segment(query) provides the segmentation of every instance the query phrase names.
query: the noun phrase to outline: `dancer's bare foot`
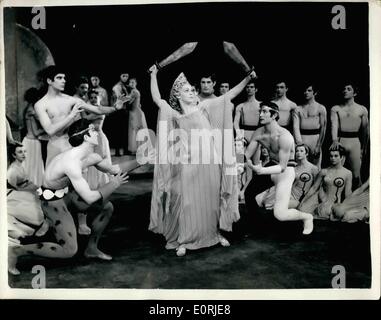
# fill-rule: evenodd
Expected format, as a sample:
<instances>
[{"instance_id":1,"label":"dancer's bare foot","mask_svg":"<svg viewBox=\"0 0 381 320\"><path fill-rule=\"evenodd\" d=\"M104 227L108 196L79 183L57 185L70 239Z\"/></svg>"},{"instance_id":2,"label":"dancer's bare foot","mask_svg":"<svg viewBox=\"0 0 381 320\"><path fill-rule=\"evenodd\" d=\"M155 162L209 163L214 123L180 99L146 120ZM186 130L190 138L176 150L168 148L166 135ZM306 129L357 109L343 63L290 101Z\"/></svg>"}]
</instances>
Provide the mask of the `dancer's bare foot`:
<instances>
[{"instance_id":1,"label":"dancer's bare foot","mask_svg":"<svg viewBox=\"0 0 381 320\"><path fill-rule=\"evenodd\" d=\"M165 245L165 249L169 250L176 249L177 249L177 245L174 243L168 243Z\"/></svg>"},{"instance_id":2,"label":"dancer's bare foot","mask_svg":"<svg viewBox=\"0 0 381 320\"><path fill-rule=\"evenodd\" d=\"M78 234L83 235L89 235L91 234L91 230L86 224L82 224L78 226Z\"/></svg>"},{"instance_id":3,"label":"dancer's bare foot","mask_svg":"<svg viewBox=\"0 0 381 320\"><path fill-rule=\"evenodd\" d=\"M41 227L36 231L35 235L39 237L45 235L46 233L49 229L49 224L47 220L44 220L44 221Z\"/></svg>"},{"instance_id":4,"label":"dancer's bare foot","mask_svg":"<svg viewBox=\"0 0 381 320\"><path fill-rule=\"evenodd\" d=\"M229 247L230 245L229 241L225 238L220 235L218 236L220 244L224 247Z\"/></svg>"},{"instance_id":5,"label":"dancer's bare foot","mask_svg":"<svg viewBox=\"0 0 381 320\"><path fill-rule=\"evenodd\" d=\"M16 267L18 255L16 254L15 249L14 247L8 247L8 272L13 275L19 275L20 273L20 272Z\"/></svg>"},{"instance_id":6,"label":"dancer's bare foot","mask_svg":"<svg viewBox=\"0 0 381 320\"><path fill-rule=\"evenodd\" d=\"M178 247L178 248L176 252L176 255L179 256L184 256L186 253L186 248L182 246Z\"/></svg>"},{"instance_id":7,"label":"dancer's bare foot","mask_svg":"<svg viewBox=\"0 0 381 320\"><path fill-rule=\"evenodd\" d=\"M309 217L304 220L303 219L304 224L304 228L303 233L304 235L308 235L312 233L313 229L313 216L310 214L308 214Z\"/></svg>"},{"instance_id":8,"label":"dancer's bare foot","mask_svg":"<svg viewBox=\"0 0 381 320\"><path fill-rule=\"evenodd\" d=\"M87 215L83 213L78 213L78 234L83 235L89 235L91 234L91 230L87 225L86 221L87 219Z\"/></svg>"},{"instance_id":9,"label":"dancer's bare foot","mask_svg":"<svg viewBox=\"0 0 381 320\"><path fill-rule=\"evenodd\" d=\"M12 267L8 267L8 272L13 275L20 275L20 271L15 267L11 268Z\"/></svg>"},{"instance_id":10,"label":"dancer's bare foot","mask_svg":"<svg viewBox=\"0 0 381 320\"><path fill-rule=\"evenodd\" d=\"M87 258L96 258L107 261L113 260L111 256L104 253L97 248L93 249L91 249L87 248L84 253L84 256Z\"/></svg>"}]
</instances>

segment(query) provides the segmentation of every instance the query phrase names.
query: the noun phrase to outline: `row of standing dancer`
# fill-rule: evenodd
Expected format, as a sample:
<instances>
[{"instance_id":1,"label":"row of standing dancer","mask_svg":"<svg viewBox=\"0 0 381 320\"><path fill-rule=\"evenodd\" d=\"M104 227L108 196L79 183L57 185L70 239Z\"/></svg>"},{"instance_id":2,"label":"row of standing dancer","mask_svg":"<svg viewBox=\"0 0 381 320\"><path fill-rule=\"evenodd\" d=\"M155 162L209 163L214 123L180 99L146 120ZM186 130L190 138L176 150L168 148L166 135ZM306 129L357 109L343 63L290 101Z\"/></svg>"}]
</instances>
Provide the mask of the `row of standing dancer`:
<instances>
[{"instance_id":1,"label":"row of standing dancer","mask_svg":"<svg viewBox=\"0 0 381 320\"><path fill-rule=\"evenodd\" d=\"M139 130L147 128L147 122L141 104L141 94L137 87L138 83L136 78L132 77L126 72L121 72L119 76L119 81L113 86L109 95L106 89L100 86L100 78L97 74L92 74L89 82L87 77L83 76L78 79L75 87L76 91L74 97L80 98L86 102L90 101L89 92L96 92L98 95L98 105L105 106L111 105L115 103L118 97L123 96L131 96L131 100L124 105L122 109L109 116L106 122L105 126L109 132L111 145L115 150L115 156L121 156L121 148L123 151L124 155L135 155L138 147L136 140L136 135Z\"/></svg>"}]
</instances>

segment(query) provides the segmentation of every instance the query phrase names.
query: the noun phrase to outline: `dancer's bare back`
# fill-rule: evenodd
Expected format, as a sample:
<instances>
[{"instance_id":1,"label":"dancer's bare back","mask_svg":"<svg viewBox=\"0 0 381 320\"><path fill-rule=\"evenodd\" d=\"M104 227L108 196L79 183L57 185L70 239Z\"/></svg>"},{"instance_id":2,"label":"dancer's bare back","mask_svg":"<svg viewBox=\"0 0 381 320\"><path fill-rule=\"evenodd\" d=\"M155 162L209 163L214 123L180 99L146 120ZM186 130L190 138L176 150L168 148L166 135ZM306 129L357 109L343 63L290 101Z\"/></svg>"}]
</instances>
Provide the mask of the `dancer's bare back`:
<instances>
[{"instance_id":1,"label":"dancer's bare back","mask_svg":"<svg viewBox=\"0 0 381 320\"><path fill-rule=\"evenodd\" d=\"M77 149L71 149L54 157L47 167L45 173L44 184L52 188L59 189L65 188L69 183L72 179L72 177L82 176L82 172L89 167L98 164L103 160L101 156L96 153L92 153L87 156L83 159L78 158Z\"/></svg>"}]
</instances>

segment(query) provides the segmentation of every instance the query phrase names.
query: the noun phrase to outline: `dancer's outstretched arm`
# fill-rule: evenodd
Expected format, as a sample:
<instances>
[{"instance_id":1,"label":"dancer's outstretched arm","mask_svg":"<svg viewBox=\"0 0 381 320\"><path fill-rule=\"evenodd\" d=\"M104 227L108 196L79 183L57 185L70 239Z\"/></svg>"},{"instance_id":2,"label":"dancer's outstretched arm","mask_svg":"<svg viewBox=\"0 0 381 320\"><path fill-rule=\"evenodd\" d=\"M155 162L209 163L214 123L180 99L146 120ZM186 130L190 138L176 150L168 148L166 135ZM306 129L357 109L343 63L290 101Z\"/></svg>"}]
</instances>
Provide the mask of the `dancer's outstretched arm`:
<instances>
[{"instance_id":1,"label":"dancer's outstretched arm","mask_svg":"<svg viewBox=\"0 0 381 320\"><path fill-rule=\"evenodd\" d=\"M156 65L152 65L149 70L151 79L150 84L152 98L154 102L161 110L165 110L166 114L167 112L170 117L176 117L179 113L170 107L168 103L164 100L161 97L158 85L157 76L157 74L158 70Z\"/></svg>"},{"instance_id":2,"label":"dancer's outstretched arm","mask_svg":"<svg viewBox=\"0 0 381 320\"><path fill-rule=\"evenodd\" d=\"M227 99L230 100L234 99L245 87L250 80L256 78L256 74L254 70L253 69L249 75L244 78L241 82L231 89L225 94Z\"/></svg>"},{"instance_id":3,"label":"dancer's outstretched arm","mask_svg":"<svg viewBox=\"0 0 381 320\"><path fill-rule=\"evenodd\" d=\"M156 65L154 65L149 69L150 73L151 80L150 82L150 86L152 98L155 104L156 104L159 108L162 102L162 101L158 85L157 76L157 74L158 70Z\"/></svg>"},{"instance_id":4,"label":"dancer's outstretched arm","mask_svg":"<svg viewBox=\"0 0 381 320\"><path fill-rule=\"evenodd\" d=\"M79 103L81 108L89 112L100 115L104 115L112 113L123 108L123 103L128 102L132 99L131 96L120 96L115 103L111 108L106 106L94 106L90 104L86 103L80 99L74 98L72 99L76 99L76 103Z\"/></svg>"}]
</instances>

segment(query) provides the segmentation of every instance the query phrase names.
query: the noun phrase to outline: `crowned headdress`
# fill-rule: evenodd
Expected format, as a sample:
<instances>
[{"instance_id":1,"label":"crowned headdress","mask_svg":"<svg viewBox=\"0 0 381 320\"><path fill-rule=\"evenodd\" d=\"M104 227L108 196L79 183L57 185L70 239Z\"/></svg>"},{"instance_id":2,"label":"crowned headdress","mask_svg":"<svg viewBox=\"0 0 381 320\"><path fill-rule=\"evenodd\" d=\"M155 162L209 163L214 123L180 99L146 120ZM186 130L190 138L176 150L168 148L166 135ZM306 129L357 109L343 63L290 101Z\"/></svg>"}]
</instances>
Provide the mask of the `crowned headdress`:
<instances>
[{"instance_id":1,"label":"crowned headdress","mask_svg":"<svg viewBox=\"0 0 381 320\"><path fill-rule=\"evenodd\" d=\"M180 90L184 85L189 83L184 74L185 73L180 73L180 74L176 79L173 84L170 92L169 101L170 106L177 111L181 113L182 113L182 110L179 104L177 96Z\"/></svg>"}]
</instances>

